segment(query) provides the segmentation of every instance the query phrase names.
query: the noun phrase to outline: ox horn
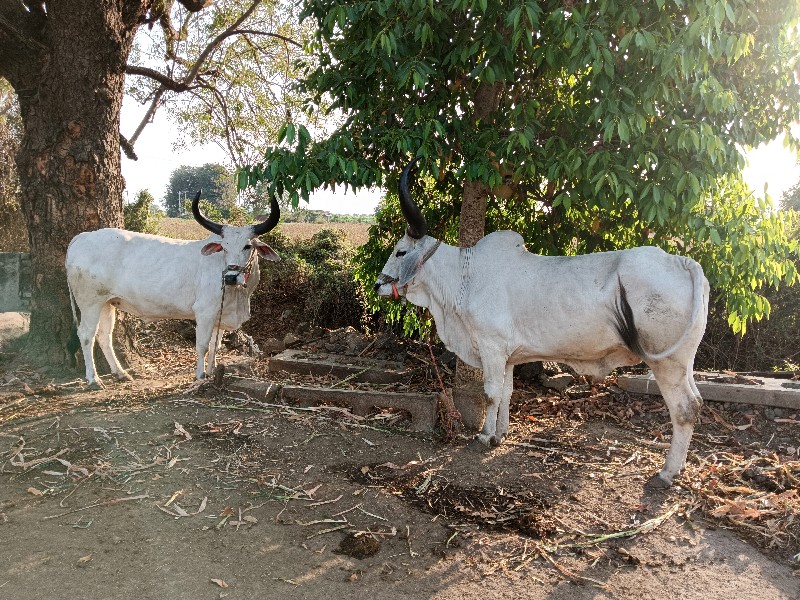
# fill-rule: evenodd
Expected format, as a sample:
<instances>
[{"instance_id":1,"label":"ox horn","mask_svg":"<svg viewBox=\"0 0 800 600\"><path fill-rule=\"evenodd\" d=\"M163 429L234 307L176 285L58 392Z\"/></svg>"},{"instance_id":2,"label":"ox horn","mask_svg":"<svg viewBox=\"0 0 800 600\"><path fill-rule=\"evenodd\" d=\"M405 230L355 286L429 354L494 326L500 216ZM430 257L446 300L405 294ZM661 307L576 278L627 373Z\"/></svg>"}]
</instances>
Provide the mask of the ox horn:
<instances>
[{"instance_id":1,"label":"ox horn","mask_svg":"<svg viewBox=\"0 0 800 600\"><path fill-rule=\"evenodd\" d=\"M411 238L419 239L426 235L427 231L427 224L424 216L418 207L411 198L408 188L408 176L410 171L418 159L414 158L408 166L402 171L399 182L399 193L401 209L408 224L407 233Z\"/></svg>"},{"instance_id":2,"label":"ox horn","mask_svg":"<svg viewBox=\"0 0 800 600\"><path fill-rule=\"evenodd\" d=\"M199 207L199 201L201 193L200 189L192 201L192 210L195 220L206 229L218 235L222 235L223 226L220 224L210 220L202 213Z\"/></svg>"},{"instance_id":3,"label":"ox horn","mask_svg":"<svg viewBox=\"0 0 800 600\"><path fill-rule=\"evenodd\" d=\"M280 218L280 209L275 195L273 193L271 200L271 211L267 220L253 226L254 236L259 236L267 233L276 227Z\"/></svg>"}]
</instances>

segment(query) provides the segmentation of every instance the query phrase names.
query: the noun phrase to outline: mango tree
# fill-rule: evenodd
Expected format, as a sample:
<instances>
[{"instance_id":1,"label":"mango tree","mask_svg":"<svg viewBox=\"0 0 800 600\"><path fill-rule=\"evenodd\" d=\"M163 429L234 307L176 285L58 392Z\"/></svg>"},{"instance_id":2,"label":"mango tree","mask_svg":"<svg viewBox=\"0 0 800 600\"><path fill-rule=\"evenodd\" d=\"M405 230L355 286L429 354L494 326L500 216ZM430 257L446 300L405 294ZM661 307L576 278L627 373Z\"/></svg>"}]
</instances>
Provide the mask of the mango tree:
<instances>
[{"instance_id":1,"label":"mango tree","mask_svg":"<svg viewBox=\"0 0 800 600\"><path fill-rule=\"evenodd\" d=\"M786 133L791 148L799 147L788 126L800 115L800 90L796 81L800 43L796 30L800 5L779 0L655 0L649 3L630 0L445 0L379 0L375 2L304 0L302 14L316 25L314 53L300 85L310 113L329 103L342 114L341 125L314 140L304 127L287 121L277 145L266 150L263 162L240 172L240 187L267 182L274 193L287 194L297 203L315 189L339 185L356 188L393 183L401 168L415 155L439 194L428 196L448 205L440 230L453 219L460 220L459 243L472 244L483 235L487 214L490 226L520 230L532 252L575 253L652 243L700 258L712 284L723 293L733 328L743 332L748 320L768 315L769 307L759 289L796 279L783 222L766 199L755 199L742 183L743 149ZM399 225L389 235L376 231L369 248L370 265L382 265L389 244L403 231Z\"/></svg>"}]
</instances>

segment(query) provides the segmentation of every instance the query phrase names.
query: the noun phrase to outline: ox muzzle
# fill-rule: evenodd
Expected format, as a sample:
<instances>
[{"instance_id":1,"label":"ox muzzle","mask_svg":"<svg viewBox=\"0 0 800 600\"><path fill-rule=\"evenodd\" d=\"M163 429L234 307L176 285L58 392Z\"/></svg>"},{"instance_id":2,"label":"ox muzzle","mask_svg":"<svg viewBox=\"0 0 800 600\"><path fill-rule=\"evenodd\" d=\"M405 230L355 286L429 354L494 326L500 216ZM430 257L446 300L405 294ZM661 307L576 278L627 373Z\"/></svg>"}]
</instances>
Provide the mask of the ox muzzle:
<instances>
[{"instance_id":1,"label":"ox muzzle","mask_svg":"<svg viewBox=\"0 0 800 600\"><path fill-rule=\"evenodd\" d=\"M250 272L237 265L227 265L223 275L223 280L225 285L231 286L246 285L247 280Z\"/></svg>"},{"instance_id":2,"label":"ox muzzle","mask_svg":"<svg viewBox=\"0 0 800 600\"><path fill-rule=\"evenodd\" d=\"M398 278L389 276L383 273L381 273L376 281L374 285L374 290L379 296L388 298L390 297L396 300L405 295L400 293L396 284L399 280ZM391 286L391 292L382 292L381 289L385 286Z\"/></svg>"}]
</instances>

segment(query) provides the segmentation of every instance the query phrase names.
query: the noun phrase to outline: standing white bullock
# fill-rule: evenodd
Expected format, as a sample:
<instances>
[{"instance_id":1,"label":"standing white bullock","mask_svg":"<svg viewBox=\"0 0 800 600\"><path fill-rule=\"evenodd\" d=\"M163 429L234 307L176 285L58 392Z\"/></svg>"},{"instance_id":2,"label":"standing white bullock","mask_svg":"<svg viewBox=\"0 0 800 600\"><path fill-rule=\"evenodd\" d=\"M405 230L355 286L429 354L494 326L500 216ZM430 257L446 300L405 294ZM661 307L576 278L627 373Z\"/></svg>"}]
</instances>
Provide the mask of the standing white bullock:
<instances>
[{"instance_id":1,"label":"standing white bullock","mask_svg":"<svg viewBox=\"0 0 800 600\"><path fill-rule=\"evenodd\" d=\"M699 264L689 258L671 255L652 246L572 257L550 257L528 253L520 234L503 230L488 235L471 248L452 247L426 235L426 220L408 193L408 175L413 162L402 173L399 186L401 206L408 225L405 236L397 243L374 287L381 297L404 298L431 311L443 343L467 364L483 369L485 393L488 397L487 415L478 440L485 445L499 444L508 432L514 365L534 361L566 362L580 373L600 378L616 367L646 362L653 372L671 415L673 438L663 469L647 483L653 487L667 487L682 469L702 400L693 379L693 361L706 326L709 286Z\"/></svg>"},{"instance_id":2,"label":"standing white bullock","mask_svg":"<svg viewBox=\"0 0 800 600\"><path fill-rule=\"evenodd\" d=\"M280 219L279 206L273 197L269 219L262 223L240 227L215 223L204 216L199 210L199 191L191 204L195 220L214 234L205 240L197 241L180 240L111 228L81 233L71 241L66 254L66 269L74 316L76 302L81 314L78 332L86 368L86 378L92 388L102 388L94 363L93 350L95 337L113 373L120 380L130 379L114 354L112 336L117 308L148 321L167 319L192 319L196 320L197 380L213 373L220 330L236 330L250 317L250 297L259 282L258 256L273 261L281 260L270 247L255 238L272 230Z\"/></svg>"}]
</instances>

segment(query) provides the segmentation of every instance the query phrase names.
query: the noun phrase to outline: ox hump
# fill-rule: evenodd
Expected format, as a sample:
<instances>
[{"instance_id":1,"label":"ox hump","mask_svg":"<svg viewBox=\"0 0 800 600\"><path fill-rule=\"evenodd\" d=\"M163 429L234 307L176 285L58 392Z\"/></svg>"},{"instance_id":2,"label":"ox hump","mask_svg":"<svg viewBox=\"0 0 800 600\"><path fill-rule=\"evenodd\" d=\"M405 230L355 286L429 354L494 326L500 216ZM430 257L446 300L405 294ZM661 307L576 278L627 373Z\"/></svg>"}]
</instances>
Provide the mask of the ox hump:
<instances>
[{"instance_id":1,"label":"ox hump","mask_svg":"<svg viewBox=\"0 0 800 600\"><path fill-rule=\"evenodd\" d=\"M511 251L526 252L525 243L523 238L518 232L507 230L493 232L483 238L476 244L475 248L478 249Z\"/></svg>"}]
</instances>

